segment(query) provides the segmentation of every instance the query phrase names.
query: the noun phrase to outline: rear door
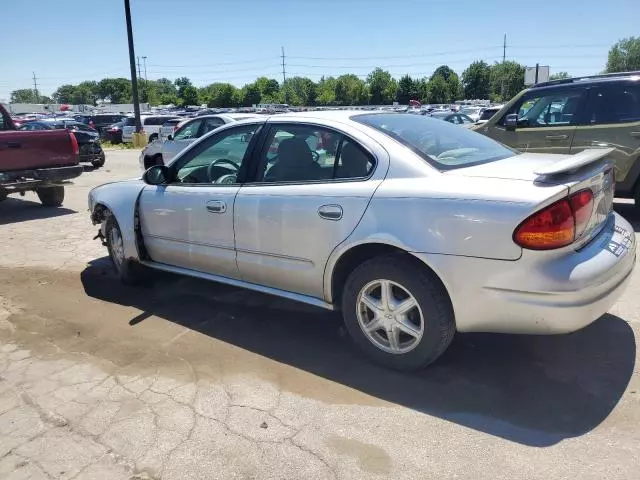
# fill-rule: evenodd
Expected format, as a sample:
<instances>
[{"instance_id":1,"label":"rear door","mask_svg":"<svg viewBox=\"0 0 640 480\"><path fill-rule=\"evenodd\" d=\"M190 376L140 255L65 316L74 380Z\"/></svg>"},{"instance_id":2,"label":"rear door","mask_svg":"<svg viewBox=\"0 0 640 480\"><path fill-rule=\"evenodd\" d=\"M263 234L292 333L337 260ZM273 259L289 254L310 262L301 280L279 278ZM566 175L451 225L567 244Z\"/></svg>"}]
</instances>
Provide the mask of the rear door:
<instances>
[{"instance_id":1,"label":"rear door","mask_svg":"<svg viewBox=\"0 0 640 480\"><path fill-rule=\"evenodd\" d=\"M588 148L615 148L609 157L615 161L616 191L622 194L632 194L640 174L640 81L616 81L593 86L589 90L585 109L576 130L571 148L571 153L576 153Z\"/></svg>"},{"instance_id":2,"label":"rear door","mask_svg":"<svg viewBox=\"0 0 640 480\"><path fill-rule=\"evenodd\" d=\"M381 180L369 178L378 160L358 142L337 130L306 123L272 123L257 159L255 181L241 188L235 201L234 224L238 266L242 280L284 290L322 298L324 269L330 254L336 246L347 238L357 225L365 211L370 199Z\"/></svg>"},{"instance_id":3,"label":"rear door","mask_svg":"<svg viewBox=\"0 0 640 480\"><path fill-rule=\"evenodd\" d=\"M488 126L482 132L494 139L506 145L524 152L559 154L569 154L580 111L584 104L586 88L572 85L552 88L533 89L525 94L496 122L489 122ZM506 116L514 113L518 115L518 123L516 128L509 128L505 127Z\"/></svg>"}]
</instances>

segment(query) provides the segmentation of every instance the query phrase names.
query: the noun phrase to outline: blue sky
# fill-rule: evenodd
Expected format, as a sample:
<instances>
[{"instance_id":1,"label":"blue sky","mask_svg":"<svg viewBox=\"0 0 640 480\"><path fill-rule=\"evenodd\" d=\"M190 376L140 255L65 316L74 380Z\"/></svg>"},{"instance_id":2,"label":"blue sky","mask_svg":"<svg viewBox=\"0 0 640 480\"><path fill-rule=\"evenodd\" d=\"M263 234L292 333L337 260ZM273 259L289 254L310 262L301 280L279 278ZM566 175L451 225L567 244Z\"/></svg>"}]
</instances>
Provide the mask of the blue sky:
<instances>
[{"instance_id":1,"label":"blue sky","mask_svg":"<svg viewBox=\"0 0 640 480\"><path fill-rule=\"evenodd\" d=\"M529 65L550 65L551 72L566 71L574 75L597 73L604 68L609 47L620 38L640 35L640 0L539 0L535 2L494 0L131 0L136 55L147 57L148 78L188 76L199 87L219 80L241 85L263 75L281 80L281 46L285 47L287 76L304 75L316 80L322 75L354 73L364 76L376 66L385 67L396 77L406 73L418 76L429 75L438 65L447 64L460 73L473 60L482 59L491 63L501 60L503 35L507 34L507 58ZM61 84L100 79L109 76L129 76L123 0L0 0L0 23L4 39L0 55L0 99L8 99L12 89L33 87L32 72L36 72L40 92L49 95Z\"/></svg>"}]
</instances>

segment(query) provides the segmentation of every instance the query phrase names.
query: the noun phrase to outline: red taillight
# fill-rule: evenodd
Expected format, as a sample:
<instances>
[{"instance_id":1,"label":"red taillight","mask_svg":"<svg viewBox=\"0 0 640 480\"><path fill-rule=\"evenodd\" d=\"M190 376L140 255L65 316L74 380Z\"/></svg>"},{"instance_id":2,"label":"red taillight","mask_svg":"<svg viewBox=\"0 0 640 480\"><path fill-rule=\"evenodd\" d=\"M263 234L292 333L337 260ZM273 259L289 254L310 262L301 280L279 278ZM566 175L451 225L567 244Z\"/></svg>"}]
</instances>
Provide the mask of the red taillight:
<instances>
[{"instance_id":1,"label":"red taillight","mask_svg":"<svg viewBox=\"0 0 640 480\"><path fill-rule=\"evenodd\" d=\"M79 146L77 140L75 136L72 132L69 132L72 149L74 155L79 155Z\"/></svg>"},{"instance_id":2,"label":"red taillight","mask_svg":"<svg viewBox=\"0 0 640 480\"><path fill-rule=\"evenodd\" d=\"M564 247L574 242L584 231L591 217L593 204L593 194L589 188L578 192L565 199L556 202L529 217L517 227L514 233L514 241L523 248L538 250L549 250Z\"/></svg>"},{"instance_id":3,"label":"red taillight","mask_svg":"<svg viewBox=\"0 0 640 480\"><path fill-rule=\"evenodd\" d=\"M577 192L569 197L575 220L575 237L578 238L585 230L592 215L593 205L593 194L591 190L587 189Z\"/></svg>"}]
</instances>

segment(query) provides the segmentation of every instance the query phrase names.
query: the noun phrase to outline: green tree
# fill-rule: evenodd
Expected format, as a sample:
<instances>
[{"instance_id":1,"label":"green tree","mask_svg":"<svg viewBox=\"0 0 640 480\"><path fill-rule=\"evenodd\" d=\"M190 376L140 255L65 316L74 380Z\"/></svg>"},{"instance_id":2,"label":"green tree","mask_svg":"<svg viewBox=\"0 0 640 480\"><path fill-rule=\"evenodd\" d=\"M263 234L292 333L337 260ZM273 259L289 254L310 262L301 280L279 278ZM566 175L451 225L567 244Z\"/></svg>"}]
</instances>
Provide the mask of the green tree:
<instances>
[{"instance_id":1,"label":"green tree","mask_svg":"<svg viewBox=\"0 0 640 480\"><path fill-rule=\"evenodd\" d=\"M442 75L437 75L431 77L428 83L428 96L427 94L428 103L438 104L451 103L451 93L448 82L446 80Z\"/></svg>"},{"instance_id":2,"label":"green tree","mask_svg":"<svg viewBox=\"0 0 640 480\"><path fill-rule=\"evenodd\" d=\"M184 103L185 93L186 89L193 86L189 78L185 77L180 77L175 80L174 83L177 88L177 95ZM189 92L192 93L192 91L190 88Z\"/></svg>"},{"instance_id":3,"label":"green tree","mask_svg":"<svg viewBox=\"0 0 640 480\"><path fill-rule=\"evenodd\" d=\"M609 73L631 71L640 70L640 37L631 37L622 39L612 46L608 54L608 58L606 68L606 72Z\"/></svg>"},{"instance_id":4,"label":"green tree","mask_svg":"<svg viewBox=\"0 0 640 480\"><path fill-rule=\"evenodd\" d=\"M284 99L285 102L291 105L302 106L310 106L315 104L316 94L316 85L311 79L304 77L293 77L286 80L282 87Z\"/></svg>"},{"instance_id":5,"label":"green tree","mask_svg":"<svg viewBox=\"0 0 640 480\"><path fill-rule=\"evenodd\" d=\"M377 68L367 76L367 84L370 96L370 102L373 104L390 104L395 100L397 88L397 82L392 77L390 73L380 68Z\"/></svg>"},{"instance_id":6,"label":"green tree","mask_svg":"<svg viewBox=\"0 0 640 480\"><path fill-rule=\"evenodd\" d=\"M184 87L183 86L181 100L183 105L199 105L200 103L197 88L192 85L188 85Z\"/></svg>"},{"instance_id":7,"label":"green tree","mask_svg":"<svg viewBox=\"0 0 640 480\"><path fill-rule=\"evenodd\" d=\"M461 88L460 81L458 76L451 68L446 65L442 65L437 68L432 75L430 81L439 76L443 78L446 81L448 93L446 97L448 99L444 103L450 103L459 98L461 94Z\"/></svg>"},{"instance_id":8,"label":"green tree","mask_svg":"<svg viewBox=\"0 0 640 480\"><path fill-rule=\"evenodd\" d=\"M419 95L417 87L417 83L407 74L402 76L398 82L398 86L397 90L396 99L399 104L408 104L410 100L414 99L415 100L419 98Z\"/></svg>"},{"instance_id":9,"label":"green tree","mask_svg":"<svg viewBox=\"0 0 640 480\"><path fill-rule=\"evenodd\" d=\"M73 103L73 99L75 92L76 87L70 84L66 84L60 86L52 95L53 99L60 104L66 104Z\"/></svg>"},{"instance_id":10,"label":"green tree","mask_svg":"<svg viewBox=\"0 0 640 480\"><path fill-rule=\"evenodd\" d=\"M321 105L336 105L336 98L335 93L337 81L334 77L321 77L320 81L317 83L316 94L317 92L316 100L316 104Z\"/></svg>"},{"instance_id":11,"label":"green tree","mask_svg":"<svg viewBox=\"0 0 640 480\"><path fill-rule=\"evenodd\" d=\"M345 74L337 78L334 89L335 100L336 104L345 106L366 104L368 100L368 94L366 85L356 74Z\"/></svg>"},{"instance_id":12,"label":"green tree","mask_svg":"<svg viewBox=\"0 0 640 480\"><path fill-rule=\"evenodd\" d=\"M132 101L132 92L131 81L126 78L106 78L97 83L97 96L101 99L114 104L131 103Z\"/></svg>"},{"instance_id":13,"label":"green tree","mask_svg":"<svg viewBox=\"0 0 640 480\"><path fill-rule=\"evenodd\" d=\"M213 83L199 90L202 101L206 102L209 107L230 107L235 106L238 98L236 92L237 88L229 83Z\"/></svg>"},{"instance_id":14,"label":"green tree","mask_svg":"<svg viewBox=\"0 0 640 480\"><path fill-rule=\"evenodd\" d=\"M570 75L566 72L562 71L564 72L560 72L553 74L550 75L549 80L553 81L554 80L559 80L566 79L570 78Z\"/></svg>"},{"instance_id":15,"label":"green tree","mask_svg":"<svg viewBox=\"0 0 640 480\"><path fill-rule=\"evenodd\" d=\"M262 102L262 96L258 82L245 85L241 90L241 93L238 104L245 106L251 106ZM277 103L275 102L264 102L267 103Z\"/></svg>"},{"instance_id":16,"label":"green tree","mask_svg":"<svg viewBox=\"0 0 640 480\"><path fill-rule=\"evenodd\" d=\"M277 80L268 78L263 76L258 78L254 83L258 88L260 92L261 96L261 101L255 103L278 103L280 96L280 86Z\"/></svg>"},{"instance_id":17,"label":"green tree","mask_svg":"<svg viewBox=\"0 0 640 480\"><path fill-rule=\"evenodd\" d=\"M19 90L12 91L10 95L10 103L39 103L37 97L36 99L36 94L35 90L31 89L17 89Z\"/></svg>"},{"instance_id":18,"label":"green tree","mask_svg":"<svg viewBox=\"0 0 640 480\"><path fill-rule=\"evenodd\" d=\"M489 99L490 93L490 84L491 68L485 61L474 61L462 74L462 85L464 94L464 98L471 100L474 99Z\"/></svg>"},{"instance_id":19,"label":"green tree","mask_svg":"<svg viewBox=\"0 0 640 480\"><path fill-rule=\"evenodd\" d=\"M491 83L491 100L503 102L507 101L514 96L524 88L524 75L525 67L514 61L506 61L501 63L495 63L491 68L490 85Z\"/></svg>"}]
</instances>

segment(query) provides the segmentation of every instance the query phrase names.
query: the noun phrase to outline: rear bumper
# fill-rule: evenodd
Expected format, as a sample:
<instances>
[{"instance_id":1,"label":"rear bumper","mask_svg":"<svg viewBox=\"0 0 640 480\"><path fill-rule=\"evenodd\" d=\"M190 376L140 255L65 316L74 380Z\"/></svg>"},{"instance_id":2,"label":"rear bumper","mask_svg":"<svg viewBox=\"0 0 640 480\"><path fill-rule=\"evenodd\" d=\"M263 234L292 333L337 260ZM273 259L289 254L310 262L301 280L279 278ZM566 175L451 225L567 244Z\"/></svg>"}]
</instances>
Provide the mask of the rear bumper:
<instances>
[{"instance_id":1,"label":"rear bumper","mask_svg":"<svg viewBox=\"0 0 640 480\"><path fill-rule=\"evenodd\" d=\"M507 261L424 254L413 254L433 267L441 277L451 296L458 331L536 334L556 334L576 331L588 325L606 313L621 295L629 282L636 260L636 242L633 227L623 218L614 212L598 236L579 251L563 252L538 252L524 251L522 258L516 261Z\"/></svg>"}]
</instances>

